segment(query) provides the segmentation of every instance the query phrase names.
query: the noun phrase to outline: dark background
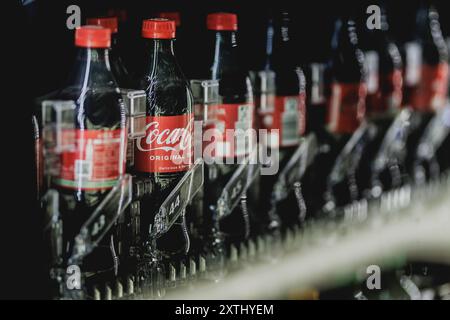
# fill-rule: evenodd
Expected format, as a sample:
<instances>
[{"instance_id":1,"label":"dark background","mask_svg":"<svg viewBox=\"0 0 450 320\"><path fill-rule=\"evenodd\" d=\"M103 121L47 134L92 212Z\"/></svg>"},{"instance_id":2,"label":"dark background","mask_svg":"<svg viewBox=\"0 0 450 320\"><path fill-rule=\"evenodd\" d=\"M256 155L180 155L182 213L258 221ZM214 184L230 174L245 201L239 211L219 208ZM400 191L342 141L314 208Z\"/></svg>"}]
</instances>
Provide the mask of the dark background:
<instances>
[{"instance_id":1,"label":"dark background","mask_svg":"<svg viewBox=\"0 0 450 320\"><path fill-rule=\"evenodd\" d=\"M295 22L294 35L300 65L312 47L316 58L322 60L327 59L334 15L343 10L357 10L363 20L365 8L376 1L354 1L350 0L330 1L323 0L293 1L212 0L208 1L192 0L126 0L37 0L24 7L20 1L7 0L13 6L3 9L3 16L7 16L12 22L2 40L5 45L1 49L6 56L2 60L3 76L6 98L1 117L4 129L2 152L2 167L5 173L2 191L1 225L5 230L1 232L0 271L0 298L45 298L44 245L41 241L41 227L34 194L33 144L30 121L32 110L32 102L35 98L62 87L71 68L75 50L73 44L74 32L66 28L66 8L73 4L80 5L82 12L82 21L89 17L106 15L109 8L124 8L128 10L128 22L121 32L123 45L127 48L126 60L131 69L138 69L139 56L141 51L140 30L142 19L151 17L162 11L181 11L182 37L179 43L184 45L177 52L185 63L187 74L193 76L203 66L205 51L205 17L208 12L223 11L237 13L239 18L239 40L244 64L249 69L259 69L264 61L265 20L269 10L284 8L289 10ZM415 23L414 16L418 0L388 0L392 33L399 42L408 40ZM436 2L440 10L442 26L446 37L450 34L450 10L445 7L446 0Z\"/></svg>"}]
</instances>

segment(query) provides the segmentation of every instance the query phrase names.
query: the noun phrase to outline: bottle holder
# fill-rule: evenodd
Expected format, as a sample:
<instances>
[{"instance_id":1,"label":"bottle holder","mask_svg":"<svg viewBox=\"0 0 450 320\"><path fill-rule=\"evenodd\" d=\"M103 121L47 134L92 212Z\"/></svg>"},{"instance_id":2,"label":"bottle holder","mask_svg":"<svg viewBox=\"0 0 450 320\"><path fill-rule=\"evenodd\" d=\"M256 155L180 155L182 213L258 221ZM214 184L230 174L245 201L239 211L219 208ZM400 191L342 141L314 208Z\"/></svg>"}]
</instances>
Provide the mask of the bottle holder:
<instances>
[{"instance_id":1,"label":"bottle holder","mask_svg":"<svg viewBox=\"0 0 450 320\"><path fill-rule=\"evenodd\" d=\"M103 289L95 288L93 298L111 299L128 297L155 298L165 297L166 289L172 286L177 288L191 285L198 279L219 279L229 270L233 270L241 264L247 264L267 256L271 235L263 235L231 245L228 259L225 252L213 259L201 253L189 256L177 266L164 264L154 243L156 239L169 232L178 219L183 224L186 243L185 252L189 251L190 238L187 232L185 216L187 207L201 190L204 182L204 161L198 158L191 169L183 177L165 200L156 214L148 235L150 255L151 260L141 259L136 273L126 273L118 277L115 289L108 284ZM125 174L98 206L74 238L73 250L66 256L63 240L63 221L60 210L60 196L57 190L49 188L42 199L46 218L46 232L50 233L51 263L50 277L59 285L60 297L74 299L87 298L84 286L81 290L68 290L66 286L67 276L66 269L68 265L82 265L84 260L98 245L114 224L121 221L128 212L131 220L124 220L133 224L133 217L139 217L139 209L134 206L139 200L152 193L152 185L148 179L137 179ZM427 183L415 186L408 184L382 193L378 196L355 201L343 207L336 208L336 214L313 223L314 231L301 230L297 227L284 233L281 245L282 251L288 252L298 248L300 243L305 247L333 230L333 235L347 234L360 225L377 224L376 216L383 212L383 219L393 219L396 212L403 212L414 203L433 198L443 187L448 188L450 174L440 171L438 176ZM74 141L62 138L62 131L73 128L75 105L73 101L45 101L42 105L42 148L45 158L44 173L51 178L59 173L59 156L62 152L75 149ZM306 169L312 164L319 149L317 138L311 133L302 142L280 174L273 188L273 204L283 201L292 190L297 198L300 215L304 215L305 209L301 193L301 181ZM222 191L216 205L216 219L220 220L229 215L240 203L245 216L246 192L261 170L255 159L256 149L236 170ZM417 150L417 159L429 162L431 154L440 147L450 132L449 110L445 109L430 122ZM406 109L385 137L383 148L389 151L379 154L384 157L398 159L402 156L410 113ZM363 126L347 145L338 160L333 174L342 174L340 169L347 166L346 162L351 160L350 154L355 151L368 133L368 128ZM143 131L138 120L129 133L130 138L142 137ZM142 92L128 94L128 106L143 99ZM114 273L117 277L119 258L112 241L111 250L115 262ZM127 117L142 116L137 105L128 109ZM223 242L218 232L214 241ZM427 140L427 136L433 136L432 143ZM138 237L139 230L138 226L134 231ZM213 275L215 271L222 275ZM224 248L220 246L218 252Z\"/></svg>"},{"instance_id":2,"label":"bottle holder","mask_svg":"<svg viewBox=\"0 0 450 320\"><path fill-rule=\"evenodd\" d=\"M256 160L257 154L257 147L253 151L237 169L228 181L223 189L219 198L218 199L216 207L216 219L220 220L229 215L230 215L240 202L245 201L247 192L251 184L260 173L260 167Z\"/></svg>"},{"instance_id":3,"label":"bottle holder","mask_svg":"<svg viewBox=\"0 0 450 320\"><path fill-rule=\"evenodd\" d=\"M389 171L392 179L394 188L399 187L401 183L398 165L406 156L406 140L411 129L411 120L413 116L413 111L404 108L396 118L386 134L384 138L381 146L373 162L372 171L373 172L371 185L374 186L372 192L372 196L376 197L381 194L380 183L380 176L383 171Z\"/></svg>"},{"instance_id":4,"label":"bottle holder","mask_svg":"<svg viewBox=\"0 0 450 320\"><path fill-rule=\"evenodd\" d=\"M332 195L332 189L344 180L346 183L346 188L350 197L351 202L357 201L359 198L359 192L355 174L361 158L364 151L364 147L368 144L372 137L373 128L371 124L367 122L363 122L345 145L343 149L338 156L327 181L327 193L329 197L328 201L334 202L332 204L328 203L325 207L336 208L335 200Z\"/></svg>"},{"instance_id":5,"label":"bottle holder","mask_svg":"<svg viewBox=\"0 0 450 320\"><path fill-rule=\"evenodd\" d=\"M134 147L136 139L140 138L145 136L146 132L146 95L145 91L139 90L121 89L122 98L126 107L127 122L128 134L127 157L127 165L131 168L134 164Z\"/></svg>"},{"instance_id":6,"label":"bottle holder","mask_svg":"<svg viewBox=\"0 0 450 320\"><path fill-rule=\"evenodd\" d=\"M300 222L305 219L306 209L302 196L301 183L302 178L306 170L313 162L318 150L318 142L316 136L313 134L309 134L301 143L279 175L277 180L274 185L272 195L272 206L271 211L272 213L276 211L276 205L287 198L290 192L293 190L297 200L300 218Z\"/></svg>"},{"instance_id":7,"label":"bottle holder","mask_svg":"<svg viewBox=\"0 0 450 320\"><path fill-rule=\"evenodd\" d=\"M445 140L448 139L450 132L450 106L448 103L445 108L439 111L431 121L420 140L417 148L416 157L414 165L414 179L417 184L425 184L427 179L426 167L428 167L428 174L431 179L437 179L441 171L440 165L436 158L436 154L440 148L444 147Z\"/></svg>"},{"instance_id":8,"label":"bottle holder","mask_svg":"<svg viewBox=\"0 0 450 320\"><path fill-rule=\"evenodd\" d=\"M151 241L156 240L164 234L168 232L175 222L180 218L182 219L182 224L186 238L186 254L189 249L189 237L187 234L185 218L186 208L192 201L203 185L204 181L204 164L202 159L198 159L193 166L181 179L168 196L163 202L158 212L155 217L154 222L151 226L149 237Z\"/></svg>"}]
</instances>

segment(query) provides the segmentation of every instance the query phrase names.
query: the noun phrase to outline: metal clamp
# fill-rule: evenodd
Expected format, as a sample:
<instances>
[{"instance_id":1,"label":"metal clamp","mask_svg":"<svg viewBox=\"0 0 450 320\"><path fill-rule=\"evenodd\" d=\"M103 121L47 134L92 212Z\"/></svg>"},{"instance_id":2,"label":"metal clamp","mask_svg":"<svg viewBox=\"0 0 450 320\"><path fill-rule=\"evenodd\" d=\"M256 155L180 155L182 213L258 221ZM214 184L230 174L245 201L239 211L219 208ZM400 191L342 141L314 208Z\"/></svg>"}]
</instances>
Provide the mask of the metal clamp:
<instances>
[{"instance_id":1,"label":"metal clamp","mask_svg":"<svg viewBox=\"0 0 450 320\"><path fill-rule=\"evenodd\" d=\"M203 185L204 181L204 163L202 159L198 159L195 163L191 170L187 172L164 201L155 217L149 236L151 240L156 239L168 232L173 225L179 218L183 216L183 213L190 202Z\"/></svg>"},{"instance_id":2,"label":"metal clamp","mask_svg":"<svg viewBox=\"0 0 450 320\"><path fill-rule=\"evenodd\" d=\"M239 166L225 186L217 202L216 207L217 216L215 220L220 220L229 215L234 209L245 195L251 184L260 172L260 167L256 160L254 161L257 154L257 148L255 148L251 155L245 159L245 162Z\"/></svg>"}]
</instances>

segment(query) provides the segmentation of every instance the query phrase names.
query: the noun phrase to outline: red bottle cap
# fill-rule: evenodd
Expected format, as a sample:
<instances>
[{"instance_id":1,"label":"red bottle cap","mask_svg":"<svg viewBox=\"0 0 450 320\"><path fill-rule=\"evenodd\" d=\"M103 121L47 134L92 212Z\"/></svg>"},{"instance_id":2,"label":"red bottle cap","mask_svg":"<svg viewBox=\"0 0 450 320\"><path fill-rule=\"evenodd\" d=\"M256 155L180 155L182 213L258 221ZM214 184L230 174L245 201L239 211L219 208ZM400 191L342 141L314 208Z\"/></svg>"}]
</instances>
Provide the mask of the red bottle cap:
<instances>
[{"instance_id":1,"label":"red bottle cap","mask_svg":"<svg viewBox=\"0 0 450 320\"><path fill-rule=\"evenodd\" d=\"M153 19L143 20L142 31L142 37L150 39L171 39L175 38L176 26L175 21L166 19L157 18Z\"/></svg>"},{"instance_id":2,"label":"red bottle cap","mask_svg":"<svg viewBox=\"0 0 450 320\"><path fill-rule=\"evenodd\" d=\"M179 27L181 24L181 20L180 13L178 12L160 12L158 15L159 18L162 18L175 21L176 27Z\"/></svg>"},{"instance_id":3,"label":"red bottle cap","mask_svg":"<svg viewBox=\"0 0 450 320\"><path fill-rule=\"evenodd\" d=\"M207 19L207 27L209 30L224 31L237 31L238 27L237 22L237 16L236 14L226 13L211 13L213 14L208 14Z\"/></svg>"},{"instance_id":4,"label":"red bottle cap","mask_svg":"<svg viewBox=\"0 0 450 320\"><path fill-rule=\"evenodd\" d=\"M96 25L100 26L104 28L110 29L113 34L118 32L118 18L116 17L103 17L101 18L91 18L87 19L87 24L90 25Z\"/></svg>"},{"instance_id":5,"label":"red bottle cap","mask_svg":"<svg viewBox=\"0 0 450 320\"><path fill-rule=\"evenodd\" d=\"M106 48L110 47L111 43L111 30L98 26L83 26L76 29L75 36L75 45L79 47L94 48Z\"/></svg>"}]
</instances>

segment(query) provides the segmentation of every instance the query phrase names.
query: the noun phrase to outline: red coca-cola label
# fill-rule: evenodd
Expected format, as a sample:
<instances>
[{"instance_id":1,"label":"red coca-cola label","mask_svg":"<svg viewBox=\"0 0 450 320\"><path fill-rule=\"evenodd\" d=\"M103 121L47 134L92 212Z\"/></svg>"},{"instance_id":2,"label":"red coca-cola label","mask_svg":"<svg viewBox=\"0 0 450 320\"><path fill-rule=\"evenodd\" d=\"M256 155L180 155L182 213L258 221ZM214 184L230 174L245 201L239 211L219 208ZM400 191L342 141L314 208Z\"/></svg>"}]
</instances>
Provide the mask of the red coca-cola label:
<instances>
[{"instance_id":1,"label":"red coca-cola label","mask_svg":"<svg viewBox=\"0 0 450 320\"><path fill-rule=\"evenodd\" d=\"M60 173L55 183L61 187L80 190L96 190L109 189L115 186L119 177L123 174L125 166L126 133L126 129L106 130L90 130L72 129L62 131L62 143L65 145L72 145L75 147L61 153L61 164Z\"/></svg>"},{"instance_id":2,"label":"red coca-cola label","mask_svg":"<svg viewBox=\"0 0 450 320\"><path fill-rule=\"evenodd\" d=\"M328 128L331 132L340 134L353 133L358 128L365 116L365 100L367 92L366 85L363 83L334 83L331 87L331 96L329 101L327 118Z\"/></svg>"},{"instance_id":3,"label":"red coca-cola label","mask_svg":"<svg viewBox=\"0 0 450 320\"><path fill-rule=\"evenodd\" d=\"M137 139L135 147L135 169L140 172L155 173L169 173L187 171L192 164L193 152L192 138L193 134L194 117L191 113L173 116L146 116L146 136L141 138Z\"/></svg>"},{"instance_id":4,"label":"red coca-cola label","mask_svg":"<svg viewBox=\"0 0 450 320\"><path fill-rule=\"evenodd\" d=\"M448 63L441 63L435 66L427 65L423 65L421 71L421 76L420 81L413 91L411 99L411 107L416 110L423 111L434 111L441 108L445 105L448 82Z\"/></svg>"},{"instance_id":5,"label":"red coca-cola label","mask_svg":"<svg viewBox=\"0 0 450 320\"><path fill-rule=\"evenodd\" d=\"M254 142L250 133L249 129L253 129L254 125L254 106L251 102L246 104L223 104L210 106L210 111L214 121L214 127L217 132L216 139L214 142L215 148L214 157L238 157L248 155Z\"/></svg>"},{"instance_id":6,"label":"red coca-cola label","mask_svg":"<svg viewBox=\"0 0 450 320\"><path fill-rule=\"evenodd\" d=\"M260 128L265 129L269 131L274 130L278 130L278 135L276 139L271 140L271 146L289 147L298 145L301 137L305 131L305 115L306 111L305 104L305 97L304 93L299 95L291 96L278 96L274 97L273 108L258 110Z\"/></svg>"},{"instance_id":7,"label":"red coca-cola label","mask_svg":"<svg viewBox=\"0 0 450 320\"><path fill-rule=\"evenodd\" d=\"M399 109L401 105L402 97L402 92L403 78L401 70L396 70L386 75L382 75L378 77L379 84L376 90L372 93L368 93L367 96L366 103L367 113L374 114L381 114L389 111L393 111Z\"/></svg>"}]
</instances>

